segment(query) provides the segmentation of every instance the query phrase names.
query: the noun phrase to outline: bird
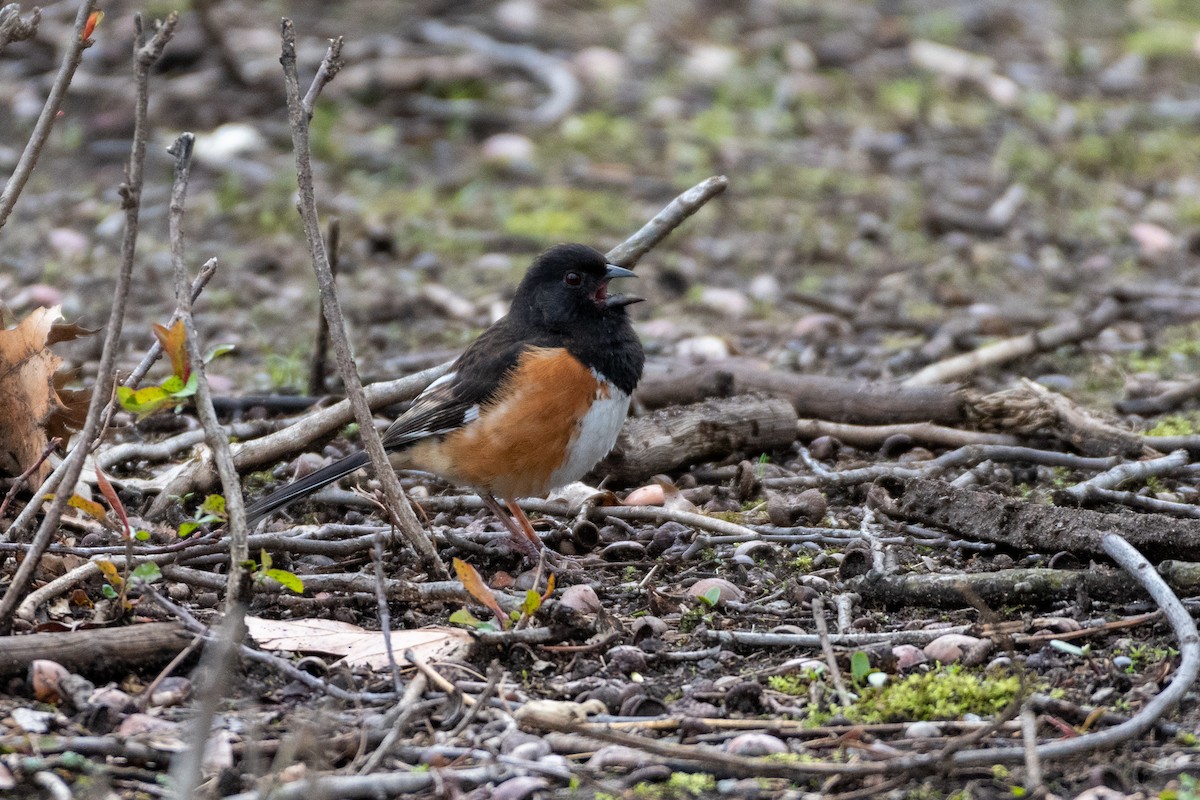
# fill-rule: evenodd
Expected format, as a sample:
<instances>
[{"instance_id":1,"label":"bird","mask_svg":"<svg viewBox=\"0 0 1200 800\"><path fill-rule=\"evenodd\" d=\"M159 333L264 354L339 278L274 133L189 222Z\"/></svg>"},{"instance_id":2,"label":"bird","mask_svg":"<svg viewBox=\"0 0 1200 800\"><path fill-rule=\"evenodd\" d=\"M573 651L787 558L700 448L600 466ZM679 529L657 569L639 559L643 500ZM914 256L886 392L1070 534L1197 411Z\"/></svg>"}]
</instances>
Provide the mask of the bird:
<instances>
[{"instance_id":1,"label":"bird","mask_svg":"<svg viewBox=\"0 0 1200 800\"><path fill-rule=\"evenodd\" d=\"M536 257L515 290L509 313L488 327L384 432L381 439L394 469L418 469L477 490L484 503L509 532L516 548L533 560L544 546L515 499L546 495L583 477L613 448L643 370L645 356L627 309L644 298L607 291L612 279L636 277L634 271L609 262L603 254L584 244L557 244ZM369 464L369 456L360 450L266 495L246 509L251 526L267 515ZM503 498L510 515L496 498Z\"/></svg>"}]
</instances>

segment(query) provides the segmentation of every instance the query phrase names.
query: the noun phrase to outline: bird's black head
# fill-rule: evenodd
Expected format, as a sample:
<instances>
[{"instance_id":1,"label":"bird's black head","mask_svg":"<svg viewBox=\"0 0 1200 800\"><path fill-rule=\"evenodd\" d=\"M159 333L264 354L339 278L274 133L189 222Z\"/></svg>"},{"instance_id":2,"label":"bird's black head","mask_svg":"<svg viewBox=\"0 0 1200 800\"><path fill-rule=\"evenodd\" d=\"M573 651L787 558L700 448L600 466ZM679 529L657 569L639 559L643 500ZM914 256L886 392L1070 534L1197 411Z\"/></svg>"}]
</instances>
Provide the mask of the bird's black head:
<instances>
[{"instance_id":1,"label":"bird's black head","mask_svg":"<svg viewBox=\"0 0 1200 800\"><path fill-rule=\"evenodd\" d=\"M608 263L602 254L582 244L566 244L556 246L544 252L534 261L517 289L511 311L530 321L536 321L552 329L565 330L580 321L626 316L626 307L643 299L627 295L608 293L608 281L618 277L634 277L631 271Z\"/></svg>"}]
</instances>

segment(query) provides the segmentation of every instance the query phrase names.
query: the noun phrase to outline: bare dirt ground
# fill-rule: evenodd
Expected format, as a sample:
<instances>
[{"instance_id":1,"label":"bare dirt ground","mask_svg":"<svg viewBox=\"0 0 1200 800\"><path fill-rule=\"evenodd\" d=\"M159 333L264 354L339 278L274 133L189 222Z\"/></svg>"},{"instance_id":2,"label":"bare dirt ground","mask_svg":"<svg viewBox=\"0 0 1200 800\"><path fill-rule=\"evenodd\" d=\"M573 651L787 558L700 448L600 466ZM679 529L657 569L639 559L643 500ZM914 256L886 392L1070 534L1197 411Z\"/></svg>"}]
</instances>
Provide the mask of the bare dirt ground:
<instances>
[{"instance_id":1,"label":"bare dirt ground","mask_svg":"<svg viewBox=\"0 0 1200 800\"><path fill-rule=\"evenodd\" d=\"M142 360L175 307L168 215L175 137L197 134L182 233L190 272L215 257L218 269L194 305L201 351L231 344L206 370L248 497L360 447L348 413L318 430L285 427L316 414L305 397L342 393L332 365L310 378L321 309L296 202L296 169L280 67L279 16L295 20L301 88L311 82L331 37L344 36L343 69L321 92L310 127L317 206L325 224L338 220L338 292L364 383L424 374L392 390L378 417L392 419L442 365L503 312L526 265L544 247L570 240L613 249L688 187L720 174L728 185L639 261L635 323L650 361L617 451L567 497L526 503L545 542L565 557L529 570L471 491L416 472L400 476L453 579L440 580L386 523L366 476L274 516L250 541L246 647L231 651L221 491L191 398L143 416L119 409L95 453L115 503L90 464L29 583L19 578L36 527L13 524L34 499L28 481L0 476L0 493L19 487L0 512L0 589L13 604L0 644L0 797L165 798L198 781L193 797L1162 797L1199 797L1196 598L1200 593L1196 394L1200 393L1200 7L1191 2L839 3L746 2L195 2L149 74L148 144L136 258L116 366L122 378ZM128 222L121 195L136 117L131 59L137 11L150 29L173 5L111 2L97 27L36 169L0 232L0 309L6 329L48 305L88 330L107 325ZM37 35L0 51L0 175L14 171L65 51L78 5L44 8ZM95 385L104 333L52 345L77 389ZM251 458L247 443L283 428L288 445ZM173 368L163 359L141 385L164 386ZM379 630L390 625L394 671Z\"/></svg>"}]
</instances>

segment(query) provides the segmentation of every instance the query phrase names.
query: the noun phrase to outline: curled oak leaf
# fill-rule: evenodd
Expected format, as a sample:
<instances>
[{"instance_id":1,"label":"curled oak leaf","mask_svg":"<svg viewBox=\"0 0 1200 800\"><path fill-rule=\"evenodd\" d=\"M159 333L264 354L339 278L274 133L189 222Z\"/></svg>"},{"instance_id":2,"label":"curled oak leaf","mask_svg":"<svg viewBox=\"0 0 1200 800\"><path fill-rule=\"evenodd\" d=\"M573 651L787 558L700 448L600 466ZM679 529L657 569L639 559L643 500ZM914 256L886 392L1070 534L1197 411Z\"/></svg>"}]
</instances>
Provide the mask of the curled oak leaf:
<instances>
[{"instance_id":1,"label":"curled oak leaf","mask_svg":"<svg viewBox=\"0 0 1200 800\"><path fill-rule=\"evenodd\" d=\"M72 407L67 406L58 392L59 379L56 375L62 362L49 348L52 340L63 341L87 333L76 326L64 325L56 335L53 330L61 317L60 307L36 309L15 327L0 331L0 456L0 474L19 475L38 460L48 445L47 427L52 425L61 436L74 418L76 396L72 396ZM43 480L51 465L45 462L30 479L35 485Z\"/></svg>"}]
</instances>

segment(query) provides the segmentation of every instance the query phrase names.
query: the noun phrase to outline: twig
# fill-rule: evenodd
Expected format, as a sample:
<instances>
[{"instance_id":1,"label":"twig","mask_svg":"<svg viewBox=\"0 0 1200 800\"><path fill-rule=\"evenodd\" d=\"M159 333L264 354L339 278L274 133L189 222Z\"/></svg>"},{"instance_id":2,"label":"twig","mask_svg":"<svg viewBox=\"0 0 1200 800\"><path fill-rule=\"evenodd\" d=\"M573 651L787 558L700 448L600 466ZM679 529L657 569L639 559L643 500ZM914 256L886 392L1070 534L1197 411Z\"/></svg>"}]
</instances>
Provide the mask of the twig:
<instances>
[{"instance_id":1,"label":"twig","mask_svg":"<svg viewBox=\"0 0 1200 800\"><path fill-rule=\"evenodd\" d=\"M829 669L831 678L840 703L843 707L849 707L853 702L853 698L846 687L839 669L825 618L825 610L821 598L816 597L811 600L811 607L815 626L824 658Z\"/></svg>"},{"instance_id":2,"label":"twig","mask_svg":"<svg viewBox=\"0 0 1200 800\"><path fill-rule=\"evenodd\" d=\"M53 475L39 491L39 495L53 491L55 496L34 538L30 551L18 567L8 588L0 600L0 634L10 631L14 611L58 526L59 521L84 466L84 460L100 430L101 414L111 401L114 368L131 281L137 238L147 132L148 78L151 65L158 59L174 32L179 16L174 12L165 19L148 43L141 29L140 16L135 17L138 28L134 53L134 72L136 92L133 142L125 181L121 188L126 218L120 267L116 282L113 305L106 331L100 363L86 419L75 446L63 461L63 470L54 488L47 487ZM10 528L9 537L25 515L24 510ZM36 509L39 504L31 503L25 510Z\"/></svg>"},{"instance_id":3,"label":"twig","mask_svg":"<svg viewBox=\"0 0 1200 800\"><path fill-rule=\"evenodd\" d=\"M388 734L357 771L360 774L372 774L400 737L418 708L418 702L427 687L427 678L422 674L415 674L411 680L400 701L388 715L396 715Z\"/></svg>"},{"instance_id":4,"label":"twig","mask_svg":"<svg viewBox=\"0 0 1200 800\"><path fill-rule=\"evenodd\" d=\"M445 692L449 695L459 694L466 706L474 706L477 702L475 698L461 691L448 680L435 670L420 656L410 648L404 651L403 657L411 664L431 683Z\"/></svg>"},{"instance_id":5,"label":"twig","mask_svg":"<svg viewBox=\"0 0 1200 800\"><path fill-rule=\"evenodd\" d=\"M85 0L81 5L76 17L71 40L49 94L19 161L0 195L0 230L4 226L39 159L41 151L47 141L73 76L82 58L82 52L92 44L92 40L83 38L83 31L95 5L95 0ZM6 31L20 25L19 16L13 24L10 17L4 20L10 24ZM35 28L40 17L36 11L30 22ZM0 38L0 51L7 42L4 38ZM5 6L6 12L12 6Z\"/></svg>"},{"instance_id":6,"label":"twig","mask_svg":"<svg viewBox=\"0 0 1200 800\"><path fill-rule=\"evenodd\" d=\"M1131 491L1120 491L1093 487L1088 494L1088 500L1129 506L1149 512L1196 519L1200 519L1200 506L1188 503L1169 501L1137 494Z\"/></svg>"},{"instance_id":7,"label":"twig","mask_svg":"<svg viewBox=\"0 0 1200 800\"><path fill-rule=\"evenodd\" d=\"M340 56L343 44L343 37L338 37L331 40L327 51L309 88L301 102L301 107L305 116L305 125L311 122L317 98L326 85L331 82L344 65ZM285 64L285 72L289 68Z\"/></svg>"},{"instance_id":8,"label":"twig","mask_svg":"<svg viewBox=\"0 0 1200 800\"><path fill-rule=\"evenodd\" d=\"M329 341L329 332L327 319L323 311L318 316L318 326L309 375L308 394L315 397L326 393L326 370ZM328 242L329 264L331 274L336 281L339 265L340 222L336 218L330 221L328 228Z\"/></svg>"},{"instance_id":9,"label":"twig","mask_svg":"<svg viewBox=\"0 0 1200 800\"><path fill-rule=\"evenodd\" d=\"M190 171L194 134L184 132L168 151L175 159L175 176L172 189L168 216L170 249L175 278L176 314L182 321L186 332L186 341L192 370L197 376L197 390L194 404L204 430L206 442L213 455L221 481L227 515L227 532L230 542L230 558L227 576L226 613L233 614L233 608L244 602L240 595L245 569L243 565L249 558L245 512L239 476L233 462L227 435L221 428L212 404L211 390L206 378L202 350L192 312L190 283L185 260L182 221Z\"/></svg>"},{"instance_id":10,"label":"twig","mask_svg":"<svg viewBox=\"0 0 1200 800\"><path fill-rule=\"evenodd\" d=\"M1106 730L1063 741L1047 743L1036 748L1037 757L1045 761L1076 756L1118 746L1145 733L1184 698L1200 674L1200 636L1190 614L1149 562L1122 537L1114 533L1105 533L1101 539L1105 552L1139 583L1161 608L1179 641L1180 663L1170 683L1129 720ZM967 766L1022 762L1025 758L1024 747L1002 747L953 754L952 763L956 766Z\"/></svg>"},{"instance_id":11,"label":"twig","mask_svg":"<svg viewBox=\"0 0 1200 800\"><path fill-rule=\"evenodd\" d=\"M910 436L915 442L956 448L971 445L1017 446L1022 442L1018 437L1006 434L970 431L927 423L917 423L869 426L827 422L822 420L800 419L798 423L798 438L809 440L824 436L830 436L854 447L877 447L892 436L899 434Z\"/></svg>"},{"instance_id":12,"label":"twig","mask_svg":"<svg viewBox=\"0 0 1200 800\"><path fill-rule=\"evenodd\" d=\"M35 6L28 19L24 21L20 16L20 6L16 3L12 3L0 8L0 54L4 51L8 44L29 39L36 35L41 19L41 9Z\"/></svg>"},{"instance_id":13,"label":"twig","mask_svg":"<svg viewBox=\"0 0 1200 800\"><path fill-rule=\"evenodd\" d=\"M1064 493L1082 504L1089 500L1095 490L1111 490L1125 482L1172 474L1187 466L1192 461L1187 450L1176 450L1168 455L1160 458L1122 463L1088 480L1067 488Z\"/></svg>"},{"instance_id":14,"label":"twig","mask_svg":"<svg viewBox=\"0 0 1200 800\"><path fill-rule=\"evenodd\" d=\"M1143 416L1151 416L1168 412L1182 405L1186 402L1200 395L1200 380L1193 380L1186 383L1151 397L1119 401L1114 405L1117 412L1123 414L1135 414Z\"/></svg>"},{"instance_id":15,"label":"twig","mask_svg":"<svg viewBox=\"0 0 1200 800\"><path fill-rule=\"evenodd\" d=\"M464 47L479 53L498 64L514 66L529 73L546 86L551 94L540 106L526 113L500 112L501 116L508 116L515 122L526 121L535 126L542 127L554 124L573 110L581 95L581 88L569 66L560 60L528 46L499 42L479 32L465 28L455 28L436 21L428 21L421 24L418 30L427 41L436 44ZM422 108L455 116L462 116L463 105L436 101L431 98L423 98ZM473 104L465 107L474 108Z\"/></svg>"},{"instance_id":16,"label":"twig","mask_svg":"<svg viewBox=\"0 0 1200 800\"><path fill-rule=\"evenodd\" d=\"M15 479L4 499L0 504L0 518L3 518L4 514L21 487L32 474L37 471L45 460L62 442L61 437L55 437L48 442L38 459L33 463ZM32 502L36 504L40 501L36 496Z\"/></svg>"},{"instance_id":17,"label":"twig","mask_svg":"<svg viewBox=\"0 0 1200 800\"><path fill-rule=\"evenodd\" d=\"M496 765L470 768L419 772L409 770L365 775L328 775L299 780L275 788L270 795L271 800L305 800L316 797L335 797L341 800L373 800L380 797L414 796L438 789L444 780L448 784L458 787L498 784L513 774L512 768ZM263 800L259 791L255 790L229 796L224 800Z\"/></svg>"},{"instance_id":18,"label":"twig","mask_svg":"<svg viewBox=\"0 0 1200 800\"><path fill-rule=\"evenodd\" d=\"M316 93L336 72L341 39L333 40L311 89L304 99L300 100L295 51L295 29L291 20L285 18L281 25L282 48L281 62L284 74L298 181L298 208L303 222L313 268L316 274L324 314L328 321L337 364L364 443L391 510L398 520L401 535L421 558L432 576L443 579L450 576L431 541L421 527L391 466L371 414L355 364L318 220L312 173L308 125Z\"/></svg>"},{"instance_id":19,"label":"twig","mask_svg":"<svg viewBox=\"0 0 1200 800\"><path fill-rule=\"evenodd\" d=\"M706 179L677 197L632 236L606 254L606 258L612 263L632 269L642 257L666 237L674 229L714 197L726 189L729 180L724 176L714 176Z\"/></svg>"},{"instance_id":20,"label":"twig","mask_svg":"<svg viewBox=\"0 0 1200 800\"><path fill-rule=\"evenodd\" d=\"M174 458L181 452L204 442L206 433L201 429L188 431L157 441L133 441L107 447L97 452L96 463L101 469L108 470L117 465L138 461L151 462L165 461ZM246 422L235 423L223 429L226 435L240 439L253 438L279 428L280 422L267 420L254 420ZM114 479L114 483L118 483L119 479Z\"/></svg>"},{"instance_id":21,"label":"twig","mask_svg":"<svg viewBox=\"0 0 1200 800\"><path fill-rule=\"evenodd\" d=\"M882 633L869 633L834 635L828 637L831 645L845 647L860 647L884 643L891 645L905 644L924 645L943 635L950 633L966 633L972 628L968 624L930 631L898 631ZM794 634L742 631L708 631L705 636L709 641L752 647L794 647L817 648L822 646L821 636L811 634Z\"/></svg>"},{"instance_id":22,"label":"twig","mask_svg":"<svg viewBox=\"0 0 1200 800\"><path fill-rule=\"evenodd\" d=\"M32 591L21 601L16 610L16 617L24 620L31 621L35 618L36 609L44 602L67 591L79 583L101 574L97 561L89 561L74 568ZM125 550L124 546L115 549Z\"/></svg>"},{"instance_id":23,"label":"twig","mask_svg":"<svg viewBox=\"0 0 1200 800\"><path fill-rule=\"evenodd\" d=\"M203 677L197 690L196 711L190 722L188 734L188 747L182 757L173 761L170 772L174 796L180 800L194 797L201 775L201 769L212 722L233 673L239 646L246 633L245 619L245 607L240 601L228 605L225 617L215 637L205 650L201 663L200 673Z\"/></svg>"},{"instance_id":24,"label":"twig","mask_svg":"<svg viewBox=\"0 0 1200 800\"><path fill-rule=\"evenodd\" d=\"M323 692L337 699L350 702L388 702L397 699L394 693L359 693L348 691L318 678L296 667L289 662L270 653L262 652L242 644L238 646L241 658L264 664L289 678L315 690ZM184 608L170 600L151 585L143 585L143 595L150 597L163 608L180 620L188 630L204 636L206 643L212 642L215 634Z\"/></svg>"},{"instance_id":25,"label":"twig","mask_svg":"<svg viewBox=\"0 0 1200 800\"><path fill-rule=\"evenodd\" d=\"M390 673L392 677L394 689L398 695L402 690L399 666L396 661L392 644L390 613L387 597L384 590L385 578L383 567L383 547L380 538L376 538L371 552L377 589L376 596L380 629L384 642Z\"/></svg>"},{"instance_id":26,"label":"twig","mask_svg":"<svg viewBox=\"0 0 1200 800\"><path fill-rule=\"evenodd\" d=\"M1037 717L1032 708L1025 707L1020 714L1020 721L1023 745L1025 750L1025 766L1026 770L1025 787L1027 791L1032 792L1042 789L1043 777L1040 760L1037 750Z\"/></svg>"},{"instance_id":27,"label":"twig","mask_svg":"<svg viewBox=\"0 0 1200 800\"><path fill-rule=\"evenodd\" d=\"M1116 320L1122 312L1122 303L1107 296L1093 311L1085 316L1029 333L985 345L973 351L930 364L905 380L903 386L923 386L957 381L984 368L1004 363L1035 353L1053 349L1064 344L1092 337Z\"/></svg>"}]
</instances>

